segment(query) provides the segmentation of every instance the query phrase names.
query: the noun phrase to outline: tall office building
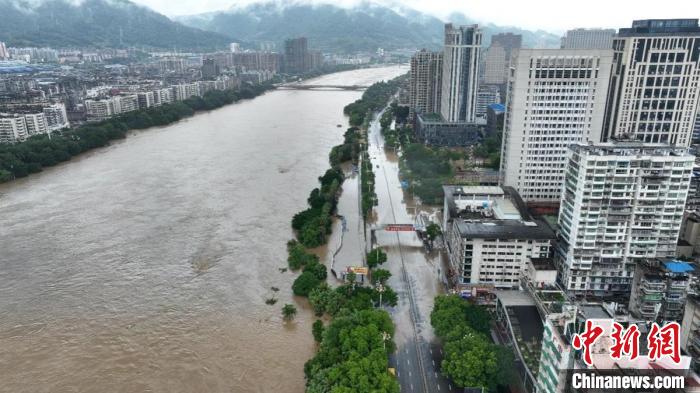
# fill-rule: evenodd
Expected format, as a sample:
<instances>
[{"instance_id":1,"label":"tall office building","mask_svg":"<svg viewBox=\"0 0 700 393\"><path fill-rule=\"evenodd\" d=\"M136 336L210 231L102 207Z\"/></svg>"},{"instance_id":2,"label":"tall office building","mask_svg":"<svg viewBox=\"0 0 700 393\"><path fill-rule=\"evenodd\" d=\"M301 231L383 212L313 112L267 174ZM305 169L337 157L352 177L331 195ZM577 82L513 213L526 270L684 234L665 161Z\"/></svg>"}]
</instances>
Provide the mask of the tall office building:
<instances>
[{"instance_id":1,"label":"tall office building","mask_svg":"<svg viewBox=\"0 0 700 393\"><path fill-rule=\"evenodd\" d=\"M612 50L521 49L516 57L509 81L501 159L501 184L515 188L524 200L531 204L539 204L554 208L558 207L567 159L567 147L573 143L600 142L605 110L605 100L612 64Z\"/></svg>"},{"instance_id":2,"label":"tall office building","mask_svg":"<svg viewBox=\"0 0 700 393\"><path fill-rule=\"evenodd\" d=\"M619 141L596 144L578 144L571 146L559 216L559 243L556 255L559 282L570 294L580 296L626 296L630 294L632 279L637 264L653 258L674 258L694 159L685 148L661 144Z\"/></svg>"},{"instance_id":3,"label":"tall office building","mask_svg":"<svg viewBox=\"0 0 700 393\"><path fill-rule=\"evenodd\" d=\"M464 26L454 26L450 23L445 25L444 40L444 50L440 109L443 119L448 122L467 122L472 124L475 120L476 98L478 86L478 70L480 62L480 57L482 34L478 25Z\"/></svg>"},{"instance_id":4,"label":"tall office building","mask_svg":"<svg viewBox=\"0 0 700 393\"><path fill-rule=\"evenodd\" d=\"M568 30L561 40L561 49L612 49L613 39L616 33L614 29L597 29L577 28L579 29Z\"/></svg>"},{"instance_id":5,"label":"tall office building","mask_svg":"<svg viewBox=\"0 0 700 393\"><path fill-rule=\"evenodd\" d=\"M690 146L700 90L700 29L697 19L673 19L669 20L634 20L632 27L620 29L617 36L613 41L614 57L614 67L608 99L604 132L606 137L628 135L642 141L656 143L668 143L683 146Z\"/></svg>"},{"instance_id":6,"label":"tall office building","mask_svg":"<svg viewBox=\"0 0 700 393\"><path fill-rule=\"evenodd\" d=\"M410 73L409 104L410 117L413 118L416 113L430 114L431 113L439 113L443 54L440 52L430 52L422 49L411 58Z\"/></svg>"},{"instance_id":7,"label":"tall office building","mask_svg":"<svg viewBox=\"0 0 700 393\"><path fill-rule=\"evenodd\" d=\"M285 71L287 73L303 73L308 71L307 63L308 59L308 43L306 37L302 37L298 38L285 40L285 49L284 53Z\"/></svg>"},{"instance_id":8,"label":"tall office building","mask_svg":"<svg viewBox=\"0 0 700 393\"><path fill-rule=\"evenodd\" d=\"M235 43L230 43L230 52L233 53L237 53L241 51L240 45L241 44L233 42Z\"/></svg>"}]
</instances>

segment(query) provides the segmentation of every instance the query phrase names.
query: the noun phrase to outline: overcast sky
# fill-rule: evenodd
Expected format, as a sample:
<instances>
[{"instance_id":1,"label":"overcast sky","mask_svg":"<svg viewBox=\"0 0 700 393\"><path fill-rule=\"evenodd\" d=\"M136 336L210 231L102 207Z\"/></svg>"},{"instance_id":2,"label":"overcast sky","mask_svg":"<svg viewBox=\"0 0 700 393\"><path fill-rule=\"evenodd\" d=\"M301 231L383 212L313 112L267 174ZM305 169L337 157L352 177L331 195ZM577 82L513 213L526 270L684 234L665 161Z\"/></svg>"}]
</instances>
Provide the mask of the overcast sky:
<instances>
[{"instance_id":1,"label":"overcast sky","mask_svg":"<svg viewBox=\"0 0 700 393\"><path fill-rule=\"evenodd\" d=\"M401 4L436 16L444 19L450 12L458 11L481 22L490 22L501 25L510 25L532 29L542 29L558 32L575 27L624 27L630 25L633 19L657 18L700 17L700 0L590 0L576 1L554 0L372 0L384 4ZM227 9L235 4L244 6L257 0L134 0L168 16L193 14ZM362 0L293 0L297 2L329 3L349 7Z\"/></svg>"}]
</instances>

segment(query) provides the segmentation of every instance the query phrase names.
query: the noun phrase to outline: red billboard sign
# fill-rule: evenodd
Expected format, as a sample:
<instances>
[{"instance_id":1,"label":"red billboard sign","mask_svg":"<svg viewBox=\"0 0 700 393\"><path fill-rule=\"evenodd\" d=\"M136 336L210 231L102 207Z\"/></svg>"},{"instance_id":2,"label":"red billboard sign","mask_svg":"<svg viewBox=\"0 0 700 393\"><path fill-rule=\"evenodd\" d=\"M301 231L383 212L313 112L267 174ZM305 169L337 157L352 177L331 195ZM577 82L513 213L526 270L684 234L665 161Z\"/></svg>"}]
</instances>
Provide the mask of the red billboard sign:
<instances>
[{"instance_id":1,"label":"red billboard sign","mask_svg":"<svg viewBox=\"0 0 700 393\"><path fill-rule=\"evenodd\" d=\"M415 230L414 225L412 224L389 224L384 227L385 232L386 231L393 231L397 232L402 231L409 231L411 232Z\"/></svg>"}]
</instances>

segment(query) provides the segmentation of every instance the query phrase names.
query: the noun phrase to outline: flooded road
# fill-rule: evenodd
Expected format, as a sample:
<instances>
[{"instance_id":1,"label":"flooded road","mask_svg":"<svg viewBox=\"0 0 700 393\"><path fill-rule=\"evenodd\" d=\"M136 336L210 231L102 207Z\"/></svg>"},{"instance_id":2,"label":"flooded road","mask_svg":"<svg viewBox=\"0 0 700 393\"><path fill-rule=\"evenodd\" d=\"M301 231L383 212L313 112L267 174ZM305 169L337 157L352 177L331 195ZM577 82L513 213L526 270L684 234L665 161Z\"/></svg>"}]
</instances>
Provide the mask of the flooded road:
<instances>
[{"instance_id":1,"label":"flooded road","mask_svg":"<svg viewBox=\"0 0 700 393\"><path fill-rule=\"evenodd\" d=\"M199 115L165 127L138 132L121 141L25 179L0 187L0 392L304 392L303 364L315 351L311 330L312 313L302 309L294 323L284 324L280 314L281 305L293 302L290 285L296 275L278 270L286 266L285 242L291 238L290 218L305 207L308 194L326 168L329 148L341 142L347 123L341 108L361 95L358 91L286 91L273 91L257 98ZM362 85L403 74L407 68L394 67L345 72L319 78L312 83ZM274 307L264 304L270 296L279 299Z\"/></svg>"},{"instance_id":2,"label":"flooded road","mask_svg":"<svg viewBox=\"0 0 700 393\"><path fill-rule=\"evenodd\" d=\"M381 229L387 224L414 224L416 210L434 212L434 208L417 205L416 201L402 189L399 176L399 158L393 151L385 149L379 122L375 119L369 130L369 152L376 177L375 190L378 197L378 204L375 209L375 222L371 223L376 232L377 244L387 252L388 260L382 267L393 273L388 283L399 295L398 305L389 310L396 327L395 340L397 349L390 359L391 366L395 368L402 391L411 393L446 392L455 391L456 387L440 375L439 351L430 321L434 297L443 292L444 286L441 282L442 268L441 259L438 251L426 253L423 243L414 232L389 232Z\"/></svg>"}]
</instances>

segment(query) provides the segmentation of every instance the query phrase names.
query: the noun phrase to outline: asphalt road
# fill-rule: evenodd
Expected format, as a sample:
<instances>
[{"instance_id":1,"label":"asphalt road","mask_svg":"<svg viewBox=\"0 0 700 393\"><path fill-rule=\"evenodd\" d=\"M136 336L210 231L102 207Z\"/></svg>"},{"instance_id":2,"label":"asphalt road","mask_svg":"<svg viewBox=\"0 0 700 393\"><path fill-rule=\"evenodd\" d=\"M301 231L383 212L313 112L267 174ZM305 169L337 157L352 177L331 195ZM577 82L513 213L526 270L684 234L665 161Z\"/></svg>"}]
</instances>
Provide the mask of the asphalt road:
<instances>
[{"instance_id":1,"label":"asphalt road","mask_svg":"<svg viewBox=\"0 0 700 393\"><path fill-rule=\"evenodd\" d=\"M400 224L413 224L415 210L411 204L404 201L405 196L400 184L397 157L391 152L385 152L378 121L374 120L369 131L369 151L376 179L375 190L378 196L378 205L375 209L377 218L372 225L376 230L376 241L388 255L388 262L381 267L392 272L392 276L388 283L399 295L399 304L389 310L396 326L395 340L398 349L390 357L390 365L395 368L402 392L420 393L437 392L457 392L461 391L440 375L440 364L442 357L442 349L437 345L430 325L429 316L434 297L443 291L439 278L440 266L440 257L435 253L427 254L421 241L414 232L389 232L380 230L383 225L395 223Z\"/></svg>"}]
</instances>

